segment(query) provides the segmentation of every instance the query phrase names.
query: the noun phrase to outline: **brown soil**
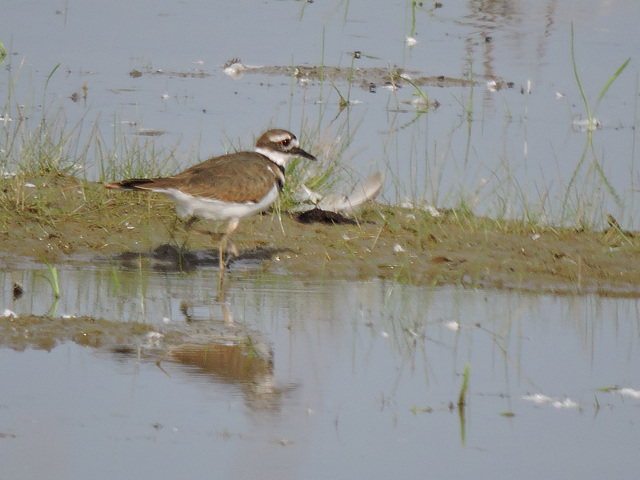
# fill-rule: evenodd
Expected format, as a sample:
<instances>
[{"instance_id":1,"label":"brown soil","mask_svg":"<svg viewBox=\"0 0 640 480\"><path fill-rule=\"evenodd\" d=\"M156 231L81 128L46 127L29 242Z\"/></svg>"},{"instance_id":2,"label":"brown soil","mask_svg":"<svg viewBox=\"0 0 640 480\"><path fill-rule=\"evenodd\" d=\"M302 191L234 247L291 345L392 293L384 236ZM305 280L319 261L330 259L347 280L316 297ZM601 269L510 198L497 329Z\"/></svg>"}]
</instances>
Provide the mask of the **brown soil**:
<instances>
[{"instance_id":1,"label":"brown soil","mask_svg":"<svg viewBox=\"0 0 640 480\"><path fill-rule=\"evenodd\" d=\"M300 223L293 215L268 213L244 220L232 238L242 258L260 261L272 272L314 279L325 278L359 279L382 278L419 285L459 284L471 287L503 288L558 292L595 293L617 296L638 296L640 292L640 237L616 228L598 232L525 225L520 222L495 221L451 211L435 219L427 212L373 204L355 217L356 223ZM17 267L31 260L57 262L111 256L126 262L128 257L139 258L141 252L151 262L164 262L167 268L197 268L200 263L217 263L217 246L208 232L216 229L216 224L197 223L187 231L183 222L176 222L173 204L162 196L122 192L107 192L101 185L68 178L31 179L32 187L5 179L0 189L0 265ZM172 262L178 247L183 245L180 264Z\"/></svg>"}]
</instances>

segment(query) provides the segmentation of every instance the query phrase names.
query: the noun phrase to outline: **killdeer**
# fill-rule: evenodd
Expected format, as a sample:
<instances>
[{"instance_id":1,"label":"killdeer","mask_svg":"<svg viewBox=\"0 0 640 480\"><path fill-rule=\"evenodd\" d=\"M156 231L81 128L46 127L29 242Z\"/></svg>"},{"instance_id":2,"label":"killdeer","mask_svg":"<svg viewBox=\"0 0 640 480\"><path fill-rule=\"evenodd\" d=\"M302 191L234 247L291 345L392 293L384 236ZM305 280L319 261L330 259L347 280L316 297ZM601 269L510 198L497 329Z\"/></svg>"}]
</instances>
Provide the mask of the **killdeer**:
<instances>
[{"instance_id":1,"label":"killdeer","mask_svg":"<svg viewBox=\"0 0 640 480\"><path fill-rule=\"evenodd\" d=\"M298 140L294 134L282 129L274 129L268 131L258 138L254 151L244 151L215 157L193 166L173 176L147 179L131 179L105 184L106 189L138 190L162 193L175 202L177 214L181 217L197 217L208 220L229 220L226 232L219 243L220 286L221 287L225 265L224 256L229 238L238 226L240 220L265 210L275 201L284 185L286 165L294 158L301 157L311 160L317 160L314 156L301 149Z\"/></svg>"}]
</instances>

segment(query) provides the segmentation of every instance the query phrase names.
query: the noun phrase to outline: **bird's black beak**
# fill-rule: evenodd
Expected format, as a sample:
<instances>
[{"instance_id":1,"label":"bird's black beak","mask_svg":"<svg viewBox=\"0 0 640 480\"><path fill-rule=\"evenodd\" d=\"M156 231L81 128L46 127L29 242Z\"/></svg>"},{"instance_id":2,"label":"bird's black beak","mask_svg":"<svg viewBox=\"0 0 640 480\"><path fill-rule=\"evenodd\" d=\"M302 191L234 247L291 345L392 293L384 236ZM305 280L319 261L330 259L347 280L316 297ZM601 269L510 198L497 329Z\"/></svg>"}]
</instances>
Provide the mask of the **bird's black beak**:
<instances>
[{"instance_id":1,"label":"bird's black beak","mask_svg":"<svg viewBox=\"0 0 640 480\"><path fill-rule=\"evenodd\" d=\"M298 147L291 150L291 153L303 158L305 158L309 160L315 161L318 159L304 150Z\"/></svg>"}]
</instances>

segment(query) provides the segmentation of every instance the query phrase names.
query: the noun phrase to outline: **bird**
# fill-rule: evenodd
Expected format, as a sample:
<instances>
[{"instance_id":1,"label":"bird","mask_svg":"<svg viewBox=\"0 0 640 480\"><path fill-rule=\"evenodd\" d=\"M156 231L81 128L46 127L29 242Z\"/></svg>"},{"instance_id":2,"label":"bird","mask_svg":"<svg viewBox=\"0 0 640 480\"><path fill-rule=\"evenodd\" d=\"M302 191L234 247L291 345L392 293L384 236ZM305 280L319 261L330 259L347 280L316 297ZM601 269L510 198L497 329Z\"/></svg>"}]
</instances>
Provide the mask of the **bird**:
<instances>
[{"instance_id":1,"label":"bird","mask_svg":"<svg viewBox=\"0 0 640 480\"><path fill-rule=\"evenodd\" d=\"M298 140L293 133L282 129L271 129L262 134L257 140L253 151L242 151L214 157L197 164L173 176L152 178L137 178L105 183L106 189L145 191L161 193L175 202L177 216L184 218L197 218L216 221L228 220L226 231L219 244L220 288L222 284L225 267L224 255L230 237L237 228L240 220L266 210L278 197L284 186L285 180L285 170L290 161L298 157L316 161L315 157L301 148Z\"/></svg>"}]
</instances>

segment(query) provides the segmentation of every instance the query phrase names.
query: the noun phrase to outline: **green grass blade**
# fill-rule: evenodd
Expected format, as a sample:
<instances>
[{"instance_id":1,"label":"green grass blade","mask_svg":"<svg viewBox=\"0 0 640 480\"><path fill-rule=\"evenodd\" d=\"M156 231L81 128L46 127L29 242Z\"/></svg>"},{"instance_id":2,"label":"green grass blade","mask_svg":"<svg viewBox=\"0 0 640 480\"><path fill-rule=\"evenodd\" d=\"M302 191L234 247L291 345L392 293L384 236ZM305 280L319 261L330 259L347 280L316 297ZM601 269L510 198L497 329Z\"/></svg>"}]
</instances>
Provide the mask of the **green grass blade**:
<instances>
[{"instance_id":1,"label":"green grass blade","mask_svg":"<svg viewBox=\"0 0 640 480\"><path fill-rule=\"evenodd\" d=\"M51 277L44 277L49 283L53 291L55 298L58 299L60 298L60 290L58 277L57 268L53 266L43 257L41 257L43 261L47 267L50 273Z\"/></svg>"},{"instance_id":2,"label":"green grass blade","mask_svg":"<svg viewBox=\"0 0 640 480\"><path fill-rule=\"evenodd\" d=\"M50 80L54 74L60 66L60 63L59 63L55 65L55 66L49 74L45 82L45 91L47 86Z\"/></svg>"},{"instance_id":3,"label":"green grass blade","mask_svg":"<svg viewBox=\"0 0 640 480\"><path fill-rule=\"evenodd\" d=\"M602 90L597 100L596 104L596 108L599 103L604 96L611 85L619 76L624 70L630 62L631 58L629 57L618 69L605 85Z\"/></svg>"},{"instance_id":4,"label":"green grass blade","mask_svg":"<svg viewBox=\"0 0 640 480\"><path fill-rule=\"evenodd\" d=\"M591 128L592 118L591 113L588 101L585 94L579 75L577 68L577 65L575 57L574 42L574 36L573 23L571 23L570 34L570 45L572 64L575 78L582 98L586 109L587 114L588 126L588 132Z\"/></svg>"},{"instance_id":5,"label":"green grass blade","mask_svg":"<svg viewBox=\"0 0 640 480\"><path fill-rule=\"evenodd\" d=\"M466 400L468 385L470 369L469 363L467 363L464 370L462 387L461 388L458 402L458 406L461 407L466 404Z\"/></svg>"}]
</instances>

